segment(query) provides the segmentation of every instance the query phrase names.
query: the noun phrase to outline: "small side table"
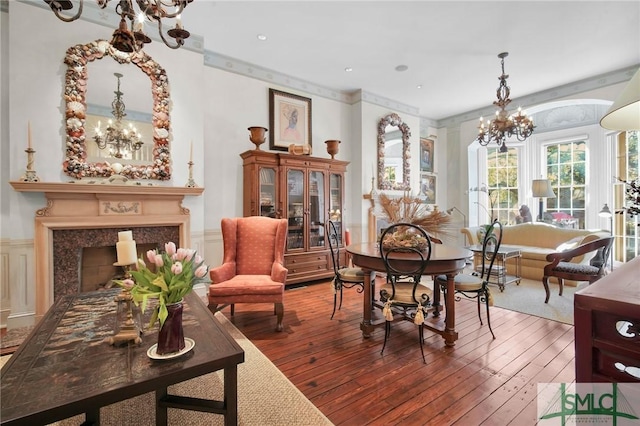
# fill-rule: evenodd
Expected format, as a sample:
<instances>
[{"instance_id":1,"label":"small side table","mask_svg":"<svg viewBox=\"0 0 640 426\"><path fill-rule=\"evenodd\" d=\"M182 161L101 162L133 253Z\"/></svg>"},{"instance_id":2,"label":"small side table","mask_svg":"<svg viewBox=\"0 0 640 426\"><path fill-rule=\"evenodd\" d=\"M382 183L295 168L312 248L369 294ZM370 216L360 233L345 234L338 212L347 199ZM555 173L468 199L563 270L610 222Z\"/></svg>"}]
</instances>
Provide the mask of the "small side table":
<instances>
[{"instance_id":1,"label":"small side table","mask_svg":"<svg viewBox=\"0 0 640 426\"><path fill-rule=\"evenodd\" d=\"M521 262L522 256L520 247L502 245L499 249L491 273L489 283L498 285L501 292L503 291L506 285L514 282L519 286L521 279ZM474 270L480 272L482 267L483 254L482 251L482 245L478 244L467 247L474 253ZM515 275L508 275L506 261L511 258L515 259Z\"/></svg>"}]
</instances>

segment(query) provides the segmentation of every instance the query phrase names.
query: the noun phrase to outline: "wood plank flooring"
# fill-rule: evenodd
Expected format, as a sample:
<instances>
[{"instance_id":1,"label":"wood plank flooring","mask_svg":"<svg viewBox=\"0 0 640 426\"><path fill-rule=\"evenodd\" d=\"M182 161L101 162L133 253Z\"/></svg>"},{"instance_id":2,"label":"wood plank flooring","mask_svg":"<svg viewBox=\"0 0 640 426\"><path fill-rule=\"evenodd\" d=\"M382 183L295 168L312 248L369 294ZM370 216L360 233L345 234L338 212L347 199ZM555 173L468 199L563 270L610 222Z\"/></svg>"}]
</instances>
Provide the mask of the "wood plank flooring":
<instances>
[{"instance_id":1,"label":"wood plank flooring","mask_svg":"<svg viewBox=\"0 0 640 426\"><path fill-rule=\"evenodd\" d=\"M454 349L446 348L442 338L425 330L425 353L427 364L422 363L416 326L406 321L393 322L391 336L384 353L380 354L384 336L383 326L377 327L371 338L363 340L359 326L361 320L362 296L353 289L345 290L342 309L330 320L334 298L328 281L285 290L284 332L276 333L272 304L236 305L233 322L335 425L480 425L532 425L536 423L536 387L539 382L573 382L575 378L574 361L574 333L573 326L495 307L491 307L491 323L497 338L493 340L486 324L482 326L478 320L475 301L459 300L456 311L459 338ZM231 312L227 308L223 312L228 318Z\"/></svg>"}]
</instances>

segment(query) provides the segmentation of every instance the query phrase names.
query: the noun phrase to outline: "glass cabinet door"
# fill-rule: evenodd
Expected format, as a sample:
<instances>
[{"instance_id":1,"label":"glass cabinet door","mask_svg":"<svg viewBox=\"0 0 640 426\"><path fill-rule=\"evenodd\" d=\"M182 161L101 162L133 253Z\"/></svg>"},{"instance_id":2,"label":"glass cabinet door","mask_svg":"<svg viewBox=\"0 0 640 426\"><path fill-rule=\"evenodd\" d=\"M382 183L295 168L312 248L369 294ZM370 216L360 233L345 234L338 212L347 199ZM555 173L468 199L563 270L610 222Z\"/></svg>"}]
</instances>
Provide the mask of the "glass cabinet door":
<instances>
[{"instance_id":1,"label":"glass cabinet door","mask_svg":"<svg viewBox=\"0 0 640 426\"><path fill-rule=\"evenodd\" d=\"M276 209L276 202L277 198L276 187L276 170L272 168L260 168L260 206L259 215L275 218L277 216Z\"/></svg>"},{"instance_id":2,"label":"glass cabinet door","mask_svg":"<svg viewBox=\"0 0 640 426\"><path fill-rule=\"evenodd\" d=\"M329 219L335 224L338 235L339 245L342 245L342 215L343 209L342 202L343 198L342 193L342 175L338 174L330 174L330 186L329 191L330 195L329 206Z\"/></svg>"},{"instance_id":3,"label":"glass cabinet door","mask_svg":"<svg viewBox=\"0 0 640 426\"><path fill-rule=\"evenodd\" d=\"M305 217L304 212L304 171L292 169L287 171L287 209L288 227L287 250L294 249L304 249L304 221Z\"/></svg>"},{"instance_id":4,"label":"glass cabinet door","mask_svg":"<svg viewBox=\"0 0 640 426\"><path fill-rule=\"evenodd\" d=\"M309 208L309 247L325 247L325 222L326 218L325 197L325 176L323 172L319 171L311 171L309 175L309 198L308 202Z\"/></svg>"}]
</instances>

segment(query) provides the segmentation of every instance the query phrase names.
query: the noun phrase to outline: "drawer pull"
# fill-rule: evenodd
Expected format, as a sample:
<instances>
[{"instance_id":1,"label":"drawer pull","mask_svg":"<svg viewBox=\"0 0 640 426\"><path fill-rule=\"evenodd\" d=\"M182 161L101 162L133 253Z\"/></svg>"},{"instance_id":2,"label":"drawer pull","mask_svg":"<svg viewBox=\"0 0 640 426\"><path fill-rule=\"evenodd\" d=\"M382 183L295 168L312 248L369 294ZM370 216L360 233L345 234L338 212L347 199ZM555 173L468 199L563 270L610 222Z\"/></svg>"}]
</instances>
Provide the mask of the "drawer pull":
<instances>
[{"instance_id":1,"label":"drawer pull","mask_svg":"<svg viewBox=\"0 0 640 426\"><path fill-rule=\"evenodd\" d=\"M640 334L640 326L636 325L629 321L623 320L616 322L616 329L618 333L624 337L631 338L638 337Z\"/></svg>"},{"instance_id":2,"label":"drawer pull","mask_svg":"<svg viewBox=\"0 0 640 426\"><path fill-rule=\"evenodd\" d=\"M613 365L620 371L626 373L638 379L640 379L640 368L638 367L630 366L626 366L619 362L617 362Z\"/></svg>"}]
</instances>

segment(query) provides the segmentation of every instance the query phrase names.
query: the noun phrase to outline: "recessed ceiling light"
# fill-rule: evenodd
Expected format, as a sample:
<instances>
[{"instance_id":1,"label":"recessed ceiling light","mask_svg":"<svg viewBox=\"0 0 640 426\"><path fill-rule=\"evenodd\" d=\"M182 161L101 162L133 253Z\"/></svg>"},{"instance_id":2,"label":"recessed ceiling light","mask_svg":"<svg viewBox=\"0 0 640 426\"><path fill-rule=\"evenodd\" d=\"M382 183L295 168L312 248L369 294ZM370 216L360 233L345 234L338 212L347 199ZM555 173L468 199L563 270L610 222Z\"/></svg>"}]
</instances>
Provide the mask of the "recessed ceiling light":
<instances>
[{"instance_id":1,"label":"recessed ceiling light","mask_svg":"<svg viewBox=\"0 0 640 426\"><path fill-rule=\"evenodd\" d=\"M395 69L396 71L401 72L408 70L408 66L406 65L399 65L395 67Z\"/></svg>"},{"instance_id":2,"label":"recessed ceiling light","mask_svg":"<svg viewBox=\"0 0 640 426\"><path fill-rule=\"evenodd\" d=\"M420 85L419 83L416 87L418 88L416 89L421 89L422 87L421 83Z\"/></svg>"},{"instance_id":3,"label":"recessed ceiling light","mask_svg":"<svg viewBox=\"0 0 640 426\"><path fill-rule=\"evenodd\" d=\"M267 36L263 34L258 34L257 37L257 39L261 41L265 41L267 40Z\"/></svg>"},{"instance_id":4,"label":"recessed ceiling light","mask_svg":"<svg viewBox=\"0 0 640 426\"><path fill-rule=\"evenodd\" d=\"M353 70L353 68L349 67L347 67L343 70L346 72L352 72Z\"/></svg>"}]
</instances>

